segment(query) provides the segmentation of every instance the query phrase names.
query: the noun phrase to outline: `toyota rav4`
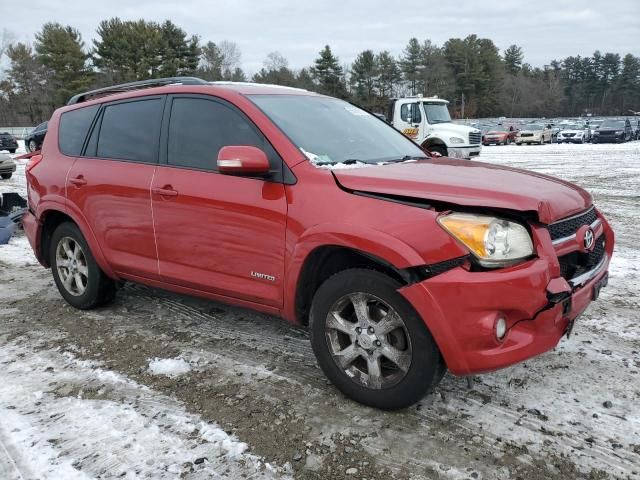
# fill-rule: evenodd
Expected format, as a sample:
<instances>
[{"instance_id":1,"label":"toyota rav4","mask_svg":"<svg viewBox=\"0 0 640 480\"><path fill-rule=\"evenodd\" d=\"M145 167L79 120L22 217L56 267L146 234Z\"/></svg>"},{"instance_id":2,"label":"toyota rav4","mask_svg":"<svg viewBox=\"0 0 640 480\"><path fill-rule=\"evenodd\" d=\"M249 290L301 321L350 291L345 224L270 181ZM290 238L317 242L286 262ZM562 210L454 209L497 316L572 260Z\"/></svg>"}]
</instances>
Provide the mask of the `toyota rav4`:
<instances>
[{"instance_id":1,"label":"toyota rav4","mask_svg":"<svg viewBox=\"0 0 640 480\"><path fill-rule=\"evenodd\" d=\"M24 229L41 264L50 269L62 297L75 308L90 309L111 301L122 281L131 281L250 308L309 327L312 346L321 368L338 389L359 402L384 409L406 408L436 386L447 370L456 375L471 375L503 368L553 349L607 282L607 271L614 245L614 233L586 191L567 182L540 174L483 163L432 157L384 121L344 101L297 89L252 84L210 83L189 77L132 83L79 94L52 115L42 149L27 166L29 212L24 216Z\"/></svg>"}]
</instances>

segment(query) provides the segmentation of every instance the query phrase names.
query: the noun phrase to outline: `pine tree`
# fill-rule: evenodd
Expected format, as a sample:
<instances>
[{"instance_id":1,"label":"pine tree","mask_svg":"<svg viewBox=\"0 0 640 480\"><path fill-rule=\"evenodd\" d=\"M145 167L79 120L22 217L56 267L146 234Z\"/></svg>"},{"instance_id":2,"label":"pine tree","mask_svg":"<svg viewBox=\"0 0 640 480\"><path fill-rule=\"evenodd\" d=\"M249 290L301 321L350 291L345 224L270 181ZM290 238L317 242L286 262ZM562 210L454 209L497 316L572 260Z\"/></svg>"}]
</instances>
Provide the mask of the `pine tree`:
<instances>
[{"instance_id":1,"label":"pine tree","mask_svg":"<svg viewBox=\"0 0 640 480\"><path fill-rule=\"evenodd\" d=\"M401 72L396 61L388 51L381 51L376 57L376 61L379 71L379 75L377 79L377 88L384 104L388 98L393 96L393 92L396 85L400 82L402 77Z\"/></svg>"},{"instance_id":2,"label":"pine tree","mask_svg":"<svg viewBox=\"0 0 640 480\"><path fill-rule=\"evenodd\" d=\"M376 87L379 74L379 68L373 50L365 50L357 56L351 68L351 77L356 89L356 96L363 104L367 109L373 109L376 103Z\"/></svg>"},{"instance_id":3,"label":"pine tree","mask_svg":"<svg viewBox=\"0 0 640 480\"><path fill-rule=\"evenodd\" d=\"M58 23L48 23L43 26L41 31L36 34L35 48L37 61L44 67L46 80L53 93L50 99L53 109L62 105L74 94L86 90L92 80L92 74L87 64L88 54L83 51L84 44L78 31L69 26L63 26Z\"/></svg>"},{"instance_id":4,"label":"pine tree","mask_svg":"<svg viewBox=\"0 0 640 480\"><path fill-rule=\"evenodd\" d=\"M218 81L223 79L222 68L223 58L222 53L216 44L210 41L201 48L200 63L197 72L198 76L208 81Z\"/></svg>"},{"instance_id":5,"label":"pine tree","mask_svg":"<svg viewBox=\"0 0 640 480\"><path fill-rule=\"evenodd\" d=\"M404 75L404 79L409 82L411 90L411 94L414 95L417 93L417 84L420 74L420 69L422 68L421 61L421 48L417 38L411 38L408 44L405 48L399 62L402 71Z\"/></svg>"},{"instance_id":6,"label":"pine tree","mask_svg":"<svg viewBox=\"0 0 640 480\"><path fill-rule=\"evenodd\" d=\"M523 53L522 48L514 44L508 47L505 51L503 57L506 71L510 74L513 75L517 74L521 69L524 56Z\"/></svg>"},{"instance_id":7,"label":"pine tree","mask_svg":"<svg viewBox=\"0 0 640 480\"><path fill-rule=\"evenodd\" d=\"M339 63L338 58L333 55L329 45L327 45L319 53L320 57L316 59L314 67L311 68L311 73L318 86L319 90L323 93L340 98L347 98L346 86L343 79L343 70Z\"/></svg>"}]
</instances>

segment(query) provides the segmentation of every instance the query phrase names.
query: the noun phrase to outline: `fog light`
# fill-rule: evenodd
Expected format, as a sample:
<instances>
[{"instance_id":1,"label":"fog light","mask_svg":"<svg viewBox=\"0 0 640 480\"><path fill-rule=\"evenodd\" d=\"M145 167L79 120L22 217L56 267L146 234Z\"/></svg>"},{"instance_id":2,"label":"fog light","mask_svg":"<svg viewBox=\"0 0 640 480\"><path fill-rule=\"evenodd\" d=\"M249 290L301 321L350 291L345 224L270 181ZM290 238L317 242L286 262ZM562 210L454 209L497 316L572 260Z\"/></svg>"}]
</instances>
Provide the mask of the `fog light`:
<instances>
[{"instance_id":1,"label":"fog light","mask_svg":"<svg viewBox=\"0 0 640 480\"><path fill-rule=\"evenodd\" d=\"M507 328L506 321L503 317L499 317L495 324L495 330L496 338L499 340L503 340L506 334Z\"/></svg>"}]
</instances>

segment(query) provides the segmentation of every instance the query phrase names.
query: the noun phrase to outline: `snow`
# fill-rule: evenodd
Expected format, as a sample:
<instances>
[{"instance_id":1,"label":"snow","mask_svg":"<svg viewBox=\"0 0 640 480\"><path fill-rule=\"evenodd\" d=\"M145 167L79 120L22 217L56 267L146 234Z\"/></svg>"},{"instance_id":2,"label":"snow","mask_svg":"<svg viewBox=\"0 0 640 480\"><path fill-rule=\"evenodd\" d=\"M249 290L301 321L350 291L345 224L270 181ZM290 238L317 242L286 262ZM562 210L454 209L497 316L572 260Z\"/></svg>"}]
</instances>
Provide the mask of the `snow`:
<instances>
[{"instance_id":1,"label":"snow","mask_svg":"<svg viewBox=\"0 0 640 480\"><path fill-rule=\"evenodd\" d=\"M78 360L68 353L26 347L17 342L3 344L0 354L0 477L6 480L24 478L59 479L79 479L100 477L143 478L176 478L187 473L186 467L196 469L190 478L272 478L288 476L285 470L265 463L262 459L247 452L247 445L224 432L221 428L185 411L181 404L161 395L119 374L103 369L98 363ZM206 457L208 461L192 466L194 460Z\"/></svg>"},{"instance_id":2,"label":"snow","mask_svg":"<svg viewBox=\"0 0 640 480\"><path fill-rule=\"evenodd\" d=\"M176 377L191 372L191 365L181 358L169 359L163 359L155 358L149 362L149 371L155 375L163 375L171 377Z\"/></svg>"}]
</instances>

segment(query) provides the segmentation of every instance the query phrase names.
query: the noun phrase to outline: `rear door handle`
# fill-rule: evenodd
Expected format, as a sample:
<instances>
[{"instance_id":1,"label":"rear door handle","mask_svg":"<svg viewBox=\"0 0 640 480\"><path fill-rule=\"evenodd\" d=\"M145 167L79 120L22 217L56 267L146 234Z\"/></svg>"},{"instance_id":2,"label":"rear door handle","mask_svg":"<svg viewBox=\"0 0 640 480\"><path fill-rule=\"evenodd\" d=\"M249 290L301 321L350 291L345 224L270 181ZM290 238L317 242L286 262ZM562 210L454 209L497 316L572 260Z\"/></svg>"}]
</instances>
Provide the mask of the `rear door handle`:
<instances>
[{"instance_id":1,"label":"rear door handle","mask_svg":"<svg viewBox=\"0 0 640 480\"><path fill-rule=\"evenodd\" d=\"M154 187L151 189L152 193L164 196L178 196L178 191L174 190L169 186L165 186L164 188L160 188Z\"/></svg>"},{"instance_id":2,"label":"rear door handle","mask_svg":"<svg viewBox=\"0 0 640 480\"><path fill-rule=\"evenodd\" d=\"M87 181L84 177L80 175L79 177L73 178L69 180L70 182L71 183L77 186L81 186L86 184L88 182Z\"/></svg>"}]
</instances>

